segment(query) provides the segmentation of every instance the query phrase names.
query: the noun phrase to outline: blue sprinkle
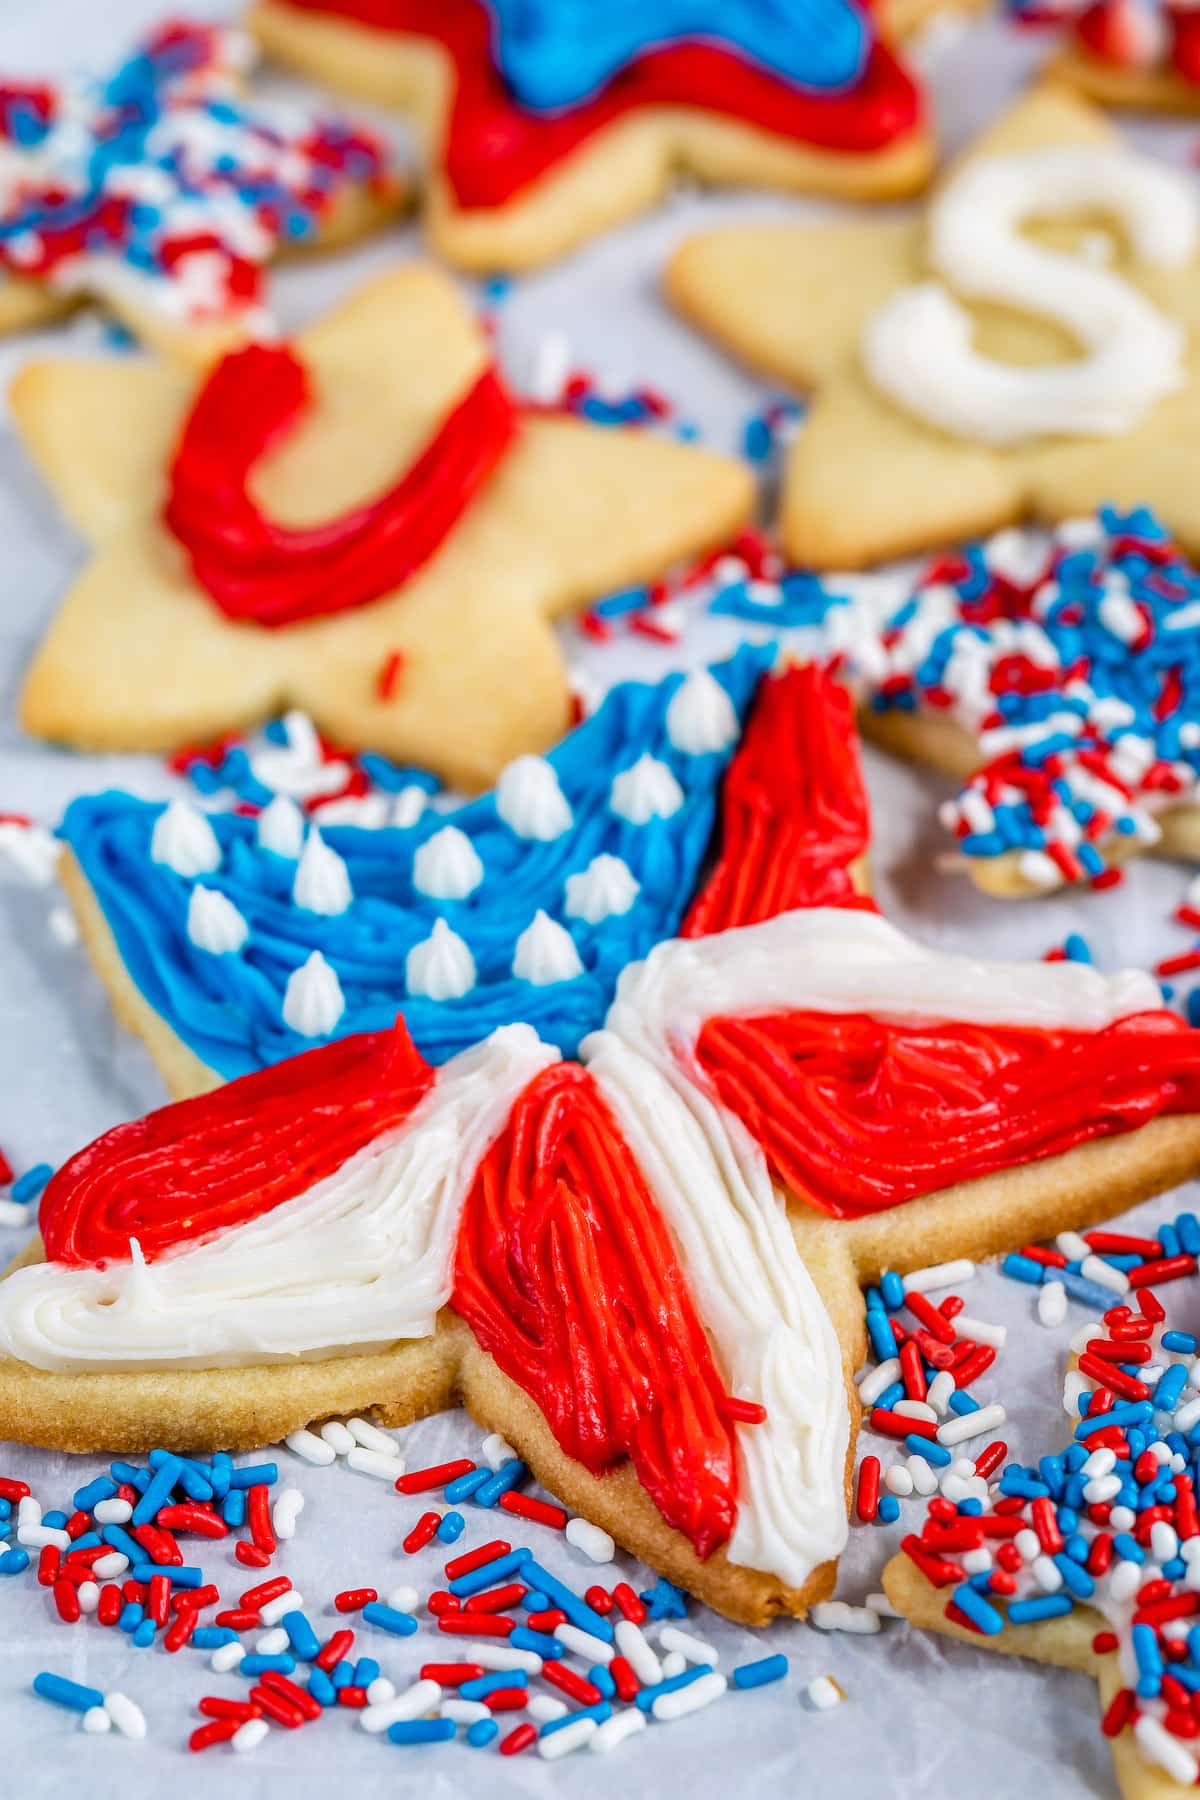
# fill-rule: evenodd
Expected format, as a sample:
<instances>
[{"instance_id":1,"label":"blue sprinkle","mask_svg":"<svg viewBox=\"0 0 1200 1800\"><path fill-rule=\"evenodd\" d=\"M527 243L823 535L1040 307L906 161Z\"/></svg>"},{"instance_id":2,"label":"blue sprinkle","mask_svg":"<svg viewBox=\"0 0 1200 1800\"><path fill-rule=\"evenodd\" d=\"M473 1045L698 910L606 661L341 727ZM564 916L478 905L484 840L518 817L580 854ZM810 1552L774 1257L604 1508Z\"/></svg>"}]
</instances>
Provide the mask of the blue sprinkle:
<instances>
[{"instance_id":1,"label":"blue sprinkle","mask_svg":"<svg viewBox=\"0 0 1200 1800\"><path fill-rule=\"evenodd\" d=\"M466 1522L462 1514L455 1511L450 1511L443 1516L437 1530L436 1535L439 1541L446 1543L453 1543L461 1536L465 1529Z\"/></svg>"},{"instance_id":2,"label":"blue sprinkle","mask_svg":"<svg viewBox=\"0 0 1200 1800\"><path fill-rule=\"evenodd\" d=\"M587 1678L606 1700L613 1700L616 1695L616 1684L606 1665L598 1664L588 1669Z\"/></svg>"},{"instance_id":3,"label":"blue sprinkle","mask_svg":"<svg viewBox=\"0 0 1200 1800\"><path fill-rule=\"evenodd\" d=\"M528 1474L527 1465L518 1458L506 1460L498 1470L491 1474L477 1487L472 1496L475 1503L483 1507L491 1507L497 1504L502 1495L517 1486Z\"/></svg>"},{"instance_id":4,"label":"blue sprinkle","mask_svg":"<svg viewBox=\"0 0 1200 1800\"><path fill-rule=\"evenodd\" d=\"M574 1592L532 1559L526 1566L525 1580L532 1578L547 1594L552 1605L563 1611L572 1623L606 1643L614 1641L613 1626ZM653 1618L686 1617L686 1596L661 1577L655 1588L648 1591L653 1600L643 1593L641 1597ZM655 1607L673 1609L655 1611Z\"/></svg>"},{"instance_id":5,"label":"blue sprinkle","mask_svg":"<svg viewBox=\"0 0 1200 1800\"><path fill-rule=\"evenodd\" d=\"M476 1720L466 1731L466 1741L472 1748L483 1748L492 1743L499 1734L499 1726L493 1718Z\"/></svg>"},{"instance_id":6,"label":"blue sprinkle","mask_svg":"<svg viewBox=\"0 0 1200 1800\"><path fill-rule=\"evenodd\" d=\"M34 1676L32 1687L36 1694L59 1705L81 1713L104 1705L104 1695L99 1690L79 1684L52 1672L43 1671Z\"/></svg>"},{"instance_id":7,"label":"blue sprinkle","mask_svg":"<svg viewBox=\"0 0 1200 1800\"><path fill-rule=\"evenodd\" d=\"M481 1701L490 1693L508 1688L527 1687L528 1677L524 1670L505 1670L494 1673L488 1673L461 1684L457 1690L461 1698L470 1701Z\"/></svg>"},{"instance_id":8,"label":"blue sprinkle","mask_svg":"<svg viewBox=\"0 0 1200 1800\"><path fill-rule=\"evenodd\" d=\"M532 1561L532 1552L526 1549L519 1549L500 1556L451 1580L449 1584L449 1591L460 1598L468 1598L510 1578L519 1576L523 1579L522 1570Z\"/></svg>"},{"instance_id":9,"label":"blue sprinkle","mask_svg":"<svg viewBox=\"0 0 1200 1800\"><path fill-rule=\"evenodd\" d=\"M741 1689L753 1688L778 1681L786 1677L789 1667L789 1659L785 1654L779 1653L739 1666L732 1671L731 1678L734 1687Z\"/></svg>"},{"instance_id":10,"label":"blue sprinkle","mask_svg":"<svg viewBox=\"0 0 1200 1800\"><path fill-rule=\"evenodd\" d=\"M308 1691L317 1702L325 1708L336 1704L338 1690L325 1671L314 1666L309 1673L307 1685Z\"/></svg>"},{"instance_id":11,"label":"blue sprinkle","mask_svg":"<svg viewBox=\"0 0 1200 1800\"><path fill-rule=\"evenodd\" d=\"M360 1657L355 1664L353 1674L353 1685L367 1688L381 1674L380 1665L375 1659L367 1657Z\"/></svg>"},{"instance_id":12,"label":"blue sprinkle","mask_svg":"<svg viewBox=\"0 0 1200 1800\"><path fill-rule=\"evenodd\" d=\"M54 1172L52 1165L48 1163L41 1163L28 1170L14 1182L10 1190L10 1199L19 1204L29 1204L38 1198L50 1180Z\"/></svg>"},{"instance_id":13,"label":"blue sprinkle","mask_svg":"<svg viewBox=\"0 0 1200 1800\"><path fill-rule=\"evenodd\" d=\"M157 1628L153 1620L145 1617L136 1627L132 1633L131 1640L134 1647L145 1648L152 1646L155 1640Z\"/></svg>"},{"instance_id":14,"label":"blue sprinkle","mask_svg":"<svg viewBox=\"0 0 1200 1800\"><path fill-rule=\"evenodd\" d=\"M881 1496L878 1503L877 1518L880 1523L887 1525L894 1524L900 1517L901 1509L899 1500L893 1495L889 1493Z\"/></svg>"},{"instance_id":15,"label":"blue sprinkle","mask_svg":"<svg viewBox=\"0 0 1200 1800\"><path fill-rule=\"evenodd\" d=\"M169 1503L180 1471L180 1460L173 1456L164 1456L147 1487L134 1507L131 1521L135 1525L152 1523L160 1508Z\"/></svg>"},{"instance_id":16,"label":"blue sprinkle","mask_svg":"<svg viewBox=\"0 0 1200 1800\"><path fill-rule=\"evenodd\" d=\"M231 1489L245 1489L259 1485L273 1485L278 1479L278 1471L276 1463L263 1463L233 1469L230 1474L229 1483Z\"/></svg>"},{"instance_id":17,"label":"blue sprinkle","mask_svg":"<svg viewBox=\"0 0 1200 1800\"><path fill-rule=\"evenodd\" d=\"M26 1549L20 1546L11 1546L0 1553L0 1576L10 1576L19 1574L29 1567L30 1558Z\"/></svg>"},{"instance_id":18,"label":"blue sprinkle","mask_svg":"<svg viewBox=\"0 0 1200 1800\"><path fill-rule=\"evenodd\" d=\"M1045 1595L1010 1602L1007 1609L1007 1620L1013 1624L1034 1623L1048 1618L1065 1616L1074 1610L1074 1602L1068 1594L1058 1593Z\"/></svg>"},{"instance_id":19,"label":"blue sprinkle","mask_svg":"<svg viewBox=\"0 0 1200 1800\"><path fill-rule=\"evenodd\" d=\"M948 1403L949 1409L957 1415L962 1416L970 1414L980 1410L979 1404L968 1391L956 1389L950 1396Z\"/></svg>"},{"instance_id":20,"label":"blue sprinkle","mask_svg":"<svg viewBox=\"0 0 1200 1800\"><path fill-rule=\"evenodd\" d=\"M91 1512L96 1505L115 1496L117 1492L117 1485L110 1477L101 1475L77 1490L73 1497L73 1506L77 1511Z\"/></svg>"},{"instance_id":21,"label":"blue sprinkle","mask_svg":"<svg viewBox=\"0 0 1200 1800\"><path fill-rule=\"evenodd\" d=\"M879 1310L868 1310L866 1314L866 1328L875 1356L881 1361L886 1361L896 1354L897 1344L886 1313Z\"/></svg>"},{"instance_id":22,"label":"blue sprinkle","mask_svg":"<svg viewBox=\"0 0 1200 1800\"><path fill-rule=\"evenodd\" d=\"M400 1721L388 1727L387 1734L389 1741L398 1745L423 1744L448 1741L456 1736L456 1726L453 1720L437 1718Z\"/></svg>"},{"instance_id":23,"label":"blue sprinkle","mask_svg":"<svg viewBox=\"0 0 1200 1800\"><path fill-rule=\"evenodd\" d=\"M272 1653L252 1653L245 1656L237 1666L236 1673L249 1677L268 1672L276 1672L288 1675L293 1674L296 1668L296 1659L288 1652Z\"/></svg>"},{"instance_id":24,"label":"blue sprinkle","mask_svg":"<svg viewBox=\"0 0 1200 1800\"><path fill-rule=\"evenodd\" d=\"M1010 1253L1003 1258L1000 1271L1005 1275L1030 1285L1041 1285L1045 1278L1047 1270L1045 1265L1014 1253Z\"/></svg>"},{"instance_id":25,"label":"blue sprinkle","mask_svg":"<svg viewBox=\"0 0 1200 1800\"><path fill-rule=\"evenodd\" d=\"M491 1471L484 1467L471 1470L447 1483L443 1491L445 1500L452 1505L473 1497L477 1490L491 1478Z\"/></svg>"},{"instance_id":26,"label":"blue sprinkle","mask_svg":"<svg viewBox=\"0 0 1200 1800\"><path fill-rule=\"evenodd\" d=\"M883 1273L880 1279L880 1289L884 1304L890 1313L903 1307L905 1300L905 1291L902 1277L896 1271L888 1270Z\"/></svg>"},{"instance_id":27,"label":"blue sprinkle","mask_svg":"<svg viewBox=\"0 0 1200 1800\"><path fill-rule=\"evenodd\" d=\"M312 1662L320 1652L320 1642L310 1622L301 1610L297 1609L283 1615L279 1623L287 1633L292 1648L298 1660Z\"/></svg>"},{"instance_id":28,"label":"blue sprinkle","mask_svg":"<svg viewBox=\"0 0 1200 1800\"><path fill-rule=\"evenodd\" d=\"M142 1606L134 1602L127 1602L118 1617L117 1623L120 1630L125 1633L132 1634L141 1623L144 1617L144 1610Z\"/></svg>"},{"instance_id":29,"label":"blue sprinkle","mask_svg":"<svg viewBox=\"0 0 1200 1800\"><path fill-rule=\"evenodd\" d=\"M230 1627L200 1626L193 1631L190 1641L195 1648L207 1651L215 1650L227 1643L234 1641L237 1635Z\"/></svg>"},{"instance_id":30,"label":"blue sprinkle","mask_svg":"<svg viewBox=\"0 0 1200 1800\"><path fill-rule=\"evenodd\" d=\"M934 1467L948 1467L953 1459L951 1452L947 1447L934 1440L920 1439L920 1450L916 1453L921 1455Z\"/></svg>"},{"instance_id":31,"label":"blue sprinkle","mask_svg":"<svg viewBox=\"0 0 1200 1800\"><path fill-rule=\"evenodd\" d=\"M394 1635L406 1637L415 1634L418 1629L418 1621L412 1616L377 1602L371 1602L363 1608L361 1616L364 1622L375 1625Z\"/></svg>"},{"instance_id":32,"label":"blue sprinkle","mask_svg":"<svg viewBox=\"0 0 1200 1800\"><path fill-rule=\"evenodd\" d=\"M647 1608L650 1618L657 1620L687 1619L687 1598L683 1591L676 1587L664 1577L660 1577L653 1587L640 1593L640 1598ZM610 1626L607 1631L593 1633L611 1642L612 1631ZM556 1584L560 1593L570 1593ZM606 1625L606 1621L600 1619L599 1623Z\"/></svg>"},{"instance_id":33,"label":"blue sprinkle","mask_svg":"<svg viewBox=\"0 0 1200 1800\"><path fill-rule=\"evenodd\" d=\"M46 1527L53 1529L62 1529L66 1527L68 1515L60 1509L54 1509L43 1514L42 1524Z\"/></svg>"},{"instance_id":34,"label":"blue sprinkle","mask_svg":"<svg viewBox=\"0 0 1200 1800\"><path fill-rule=\"evenodd\" d=\"M713 1665L705 1663L694 1665L677 1676L666 1679L656 1684L644 1687L636 1695L635 1702L640 1710L650 1713L656 1699L690 1685L713 1671Z\"/></svg>"},{"instance_id":35,"label":"blue sprinkle","mask_svg":"<svg viewBox=\"0 0 1200 1800\"><path fill-rule=\"evenodd\" d=\"M1200 1347L1200 1342L1194 1334L1178 1330L1168 1330L1162 1334L1161 1344L1163 1349L1175 1353L1194 1355Z\"/></svg>"},{"instance_id":36,"label":"blue sprinkle","mask_svg":"<svg viewBox=\"0 0 1200 1800\"><path fill-rule=\"evenodd\" d=\"M513 1648L532 1652L547 1660L559 1660L566 1654L565 1647L557 1638L524 1626L520 1626L515 1628L505 1641Z\"/></svg>"},{"instance_id":37,"label":"blue sprinkle","mask_svg":"<svg viewBox=\"0 0 1200 1800\"><path fill-rule=\"evenodd\" d=\"M1004 1629L1004 1618L969 1582L955 1587L953 1597L960 1609L985 1635L998 1635Z\"/></svg>"},{"instance_id":38,"label":"blue sprinkle","mask_svg":"<svg viewBox=\"0 0 1200 1800\"><path fill-rule=\"evenodd\" d=\"M244 1491L230 1488L222 1503L222 1519L230 1529L236 1529L244 1525L246 1516L246 1497Z\"/></svg>"},{"instance_id":39,"label":"blue sprinkle","mask_svg":"<svg viewBox=\"0 0 1200 1800\"><path fill-rule=\"evenodd\" d=\"M590 1718L601 1724L612 1715L612 1706L607 1700L589 1706L575 1709L542 1725L539 1733L540 1737L551 1736L582 1718Z\"/></svg>"}]
</instances>

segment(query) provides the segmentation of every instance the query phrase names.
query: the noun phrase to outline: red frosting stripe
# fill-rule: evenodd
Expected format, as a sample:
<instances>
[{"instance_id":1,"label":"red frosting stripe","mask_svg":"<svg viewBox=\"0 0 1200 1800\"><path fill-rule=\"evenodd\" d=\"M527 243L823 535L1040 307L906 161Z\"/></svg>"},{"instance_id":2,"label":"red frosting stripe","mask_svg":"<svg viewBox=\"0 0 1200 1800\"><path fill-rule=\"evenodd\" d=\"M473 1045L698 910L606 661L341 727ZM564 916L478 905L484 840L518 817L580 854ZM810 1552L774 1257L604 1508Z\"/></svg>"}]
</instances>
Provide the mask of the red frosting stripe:
<instances>
[{"instance_id":1,"label":"red frosting stripe","mask_svg":"<svg viewBox=\"0 0 1200 1800\"><path fill-rule=\"evenodd\" d=\"M130 1260L130 1236L136 1237L147 1262L255 1218L306 1191L382 1133L403 1122L432 1085L435 1073L415 1048L401 1019L392 1031L357 1035L325 1045L193 1099L170 1105L107 1132L67 1161L48 1184L40 1204L40 1223L47 1259L75 1266Z\"/></svg>"},{"instance_id":2,"label":"red frosting stripe","mask_svg":"<svg viewBox=\"0 0 1200 1800\"><path fill-rule=\"evenodd\" d=\"M846 906L874 909L873 901L856 893L849 870L865 854L869 839L869 810L861 773L852 705L846 690L816 665L805 665L762 681L740 748L726 776L723 792L720 854L714 870L686 916L681 936L699 937L758 922L798 907Z\"/></svg>"},{"instance_id":3,"label":"red frosting stripe","mask_svg":"<svg viewBox=\"0 0 1200 1800\"><path fill-rule=\"evenodd\" d=\"M797 1013L747 1019L716 1018L703 1025L695 1056L723 1102L753 1134L781 1183L834 1218L860 1217L989 1173L1065 1152L1078 1144L1138 1129L1156 1117L1200 1110L1200 1035L1166 1010L1133 1015L1094 1033L945 1024L901 1025L858 1014Z\"/></svg>"},{"instance_id":4,"label":"red frosting stripe","mask_svg":"<svg viewBox=\"0 0 1200 1800\"><path fill-rule=\"evenodd\" d=\"M171 467L166 523L188 554L196 579L226 616L271 628L364 605L401 586L434 554L515 438L517 412L495 369L488 368L456 404L405 474L381 496L319 526L296 530L273 524L250 497L248 482L255 465L294 428L312 401L307 370L291 348L252 344L219 360L196 396Z\"/></svg>"},{"instance_id":5,"label":"red frosting stripe","mask_svg":"<svg viewBox=\"0 0 1200 1800\"><path fill-rule=\"evenodd\" d=\"M497 208L528 188L596 134L633 111L650 107L686 107L717 113L806 146L849 155L878 152L922 123L922 101L914 80L886 46L874 44L859 82L846 93L820 94L803 90L727 50L708 43L684 43L655 49L639 57L589 101L561 113L538 115L515 103L492 59L489 18L480 0L284 0L296 10L346 18L381 33L419 36L437 42L453 59L458 77L443 150L445 172L459 208Z\"/></svg>"},{"instance_id":6,"label":"red frosting stripe","mask_svg":"<svg viewBox=\"0 0 1200 1800\"><path fill-rule=\"evenodd\" d=\"M669 1234L641 1174L593 1080L578 1064L558 1064L540 1074L521 1095L504 1132L481 1164L462 1216L452 1302L481 1345L540 1408L562 1450L599 1475L629 1456L640 1481L667 1522L685 1534L703 1559L729 1538L736 1515L735 1461L723 1387Z\"/></svg>"}]
</instances>

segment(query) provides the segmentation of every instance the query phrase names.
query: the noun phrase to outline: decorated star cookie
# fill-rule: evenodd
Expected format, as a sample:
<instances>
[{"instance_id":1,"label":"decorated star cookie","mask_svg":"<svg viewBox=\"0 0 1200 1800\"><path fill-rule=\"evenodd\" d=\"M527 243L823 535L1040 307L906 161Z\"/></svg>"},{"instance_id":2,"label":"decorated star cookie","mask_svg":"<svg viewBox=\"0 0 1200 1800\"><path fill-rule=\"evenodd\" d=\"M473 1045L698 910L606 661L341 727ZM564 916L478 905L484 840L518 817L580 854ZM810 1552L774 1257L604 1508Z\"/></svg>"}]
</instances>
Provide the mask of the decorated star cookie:
<instances>
[{"instance_id":1,"label":"decorated star cookie","mask_svg":"<svg viewBox=\"0 0 1200 1800\"><path fill-rule=\"evenodd\" d=\"M513 755L554 742L568 722L567 680L549 619L600 594L661 575L673 561L730 535L752 506L752 478L741 464L661 437L520 413L489 360L485 340L443 275L411 265L374 280L289 345L259 344L228 354L198 380L178 366L122 360L33 362L17 376L10 402L21 435L76 526L92 541L92 554L36 656L21 699L22 722L34 733L85 748L168 750L244 727L296 703L335 741L426 765L468 790L488 783ZM114 437L114 417L131 427Z\"/></svg>"},{"instance_id":2,"label":"decorated star cookie","mask_svg":"<svg viewBox=\"0 0 1200 1800\"><path fill-rule=\"evenodd\" d=\"M402 191L382 142L364 129L246 98L243 78L254 49L249 39L224 27L176 22L158 28L108 76L65 84L0 83L0 330L31 326L94 298L147 341L179 353L202 356L265 325L263 266L281 250L343 242L382 221L398 206Z\"/></svg>"},{"instance_id":3,"label":"decorated star cookie","mask_svg":"<svg viewBox=\"0 0 1200 1800\"><path fill-rule=\"evenodd\" d=\"M486 6L483 0L257 0L250 23L269 52L311 76L412 115L426 137L431 161L428 224L436 248L465 268L515 270L543 264L655 202L677 170L704 180L856 197L908 193L925 184L933 151L919 90L892 52L876 40L870 17L852 0L773 0L771 5L684 0L593 7L543 0Z\"/></svg>"},{"instance_id":4,"label":"decorated star cookie","mask_svg":"<svg viewBox=\"0 0 1200 1800\"><path fill-rule=\"evenodd\" d=\"M1069 1227L1193 1171L1200 1159L1200 1037L1159 1008L1152 981L1068 964L996 964L928 951L889 926L857 886L868 830L848 696L813 668L765 678L748 658L664 685L669 755L623 755L604 804L625 826L680 810L682 760L725 763L718 854L705 884L668 862L668 839L640 872L692 898L681 927L624 969L606 1015L569 1060L526 1021L520 990L496 1030L498 986L483 983L473 1004L480 1040L434 1066L403 1023L343 1038L112 1131L67 1163L45 1190L40 1213L45 1261L14 1269L0 1285L0 1434L75 1449L259 1444L327 1415L373 1407L394 1424L462 1399L554 1492L661 1572L732 1617L758 1623L827 1595L846 1532L846 1484L857 1410L848 1381L862 1345L859 1277ZM613 930L627 943L639 882L625 858L600 849L579 883L576 853L560 859L567 926L540 909L512 946L513 969L527 990L586 982ZM601 810L571 797L570 763L523 772L488 823L535 844L611 842ZM160 849L195 871L238 861L199 816L159 812ZM452 908L416 951L417 979L450 992L472 954ZM423 839L411 862L462 890L479 857L462 825ZM299 858L275 851L312 903L332 904L346 878L310 840ZM220 887L204 908L213 957L234 957L238 915ZM528 910L499 895L494 926L520 927ZM326 989L322 972L295 1005L314 1021Z\"/></svg>"},{"instance_id":5,"label":"decorated star cookie","mask_svg":"<svg viewBox=\"0 0 1200 1800\"><path fill-rule=\"evenodd\" d=\"M1010 1461L989 1498L956 1505L944 1498L932 1503L922 1532L910 1534L884 1573L884 1588L893 1604L911 1622L974 1644L1086 1673L1098 1682L1117 1780L1125 1800L1163 1800L1193 1792L1200 1774L1195 1696L1200 1684L1195 1625L1200 1534L1196 1506L1197 1337L1189 1330L1174 1329L1157 1294L1145 1287L1079 1331L1073 1342L1094 1375L1069 1374L1064 1402L1074 1427L1066 1445L1029 1467Z\"/></svg>"},{"instance_id":6,"label":"decorated star cookie","mask_svg":"<svg viewBox=\"0 0 1200 1800\"><path fill-rule=\"evenodd\" d=\"M1191 112L1200 109L1200 20L1193 5L1165 0L1009 0L1012 13L1025 24L1060 30L1066 41L1047 67L1054 79L1067 82L1101 104L1145 110Z\"/></svg>"},{"instance_id":7,"label":"decorated star cookie","mask_svg":"<svg viewBox=\"0 0 1200 1800\"><path fill-rule=\"evenodd\" d=\"M1100 515L1071 520L1052 534L1009 530L939 558L921 572L901 604L876 621L852 601L831 607L826 620L831 645L864 688L863 731L889 748L969 780L942 812L975 881L992 894L1028 894L1103 876L1108 865L1149 847L1191 859L1200 856L1196 793L1200 772L1200 673L1196 661L1200 578L1147 511L1124 515L1105 508Z\"/></svg>"},{"instance_id":8,"label":"decorated star cookie","mask_svg":"<svg viewBox=\"0 0 1200 1800\"><path fill-rule=\"evenodd\" d=\"M1025 97L946 175L924 217L812 227L771 223L718 229L683 243L667 270L667 291L686 314L753 363L816 392L787 464L782 505L783 542L793 561L823 568L852 567L945 544L1032 517L1058 522L1105 503L1151 506L1190 554L1200 554L1200 496L1187 470L1200 435L1200 365L1192 335L1200 322L1200 212L1193 178L1122 145L1101 115L1064 91L1044 89ZM1097 229L1098 217L1114 216L1124 227L1121 243Z\"/></svg>"}]
</instances>

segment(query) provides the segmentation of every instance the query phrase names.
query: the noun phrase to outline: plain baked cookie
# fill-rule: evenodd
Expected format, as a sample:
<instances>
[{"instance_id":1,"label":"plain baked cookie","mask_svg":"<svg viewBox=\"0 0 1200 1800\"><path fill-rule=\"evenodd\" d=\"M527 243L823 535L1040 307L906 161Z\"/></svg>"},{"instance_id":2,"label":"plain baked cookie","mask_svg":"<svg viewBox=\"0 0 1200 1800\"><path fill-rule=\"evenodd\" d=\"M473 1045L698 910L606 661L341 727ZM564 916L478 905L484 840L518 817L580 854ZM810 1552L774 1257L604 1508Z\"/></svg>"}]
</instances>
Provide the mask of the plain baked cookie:
<instances>
[{"instance_id":1,"label":"plain baked cookie","mask_svg":"<svg viewBox=\"0 0 1200 1800\"><path fill-rule=\"evenodd\" d=\"M161 516L170 462L197 390L196 377L176 364L111 360L38 361L24 366L11 389L12 414L24 444L93 551L36 654L21 697L21 719L29 732L83 749L167 751L250 726L296 704L334 741L426 766L461 788L484 787L513 756L554 742L568 721L567 676L550 621L607 592L653 579L677 561L724 541L749 517L753 478L740 462L646 433L539 415L522 418L516 440L433 555L399 589L346 611L273 628L228 618L200 587ZM392 484L489 362L485 339L445 275L416 264L376 278L295 340L315 392L310 412L252 475L255 500L288 527L313 526L350 511ZM403 669L395 684L381 678L389 665Z\"/></svg>"}]
</instances>

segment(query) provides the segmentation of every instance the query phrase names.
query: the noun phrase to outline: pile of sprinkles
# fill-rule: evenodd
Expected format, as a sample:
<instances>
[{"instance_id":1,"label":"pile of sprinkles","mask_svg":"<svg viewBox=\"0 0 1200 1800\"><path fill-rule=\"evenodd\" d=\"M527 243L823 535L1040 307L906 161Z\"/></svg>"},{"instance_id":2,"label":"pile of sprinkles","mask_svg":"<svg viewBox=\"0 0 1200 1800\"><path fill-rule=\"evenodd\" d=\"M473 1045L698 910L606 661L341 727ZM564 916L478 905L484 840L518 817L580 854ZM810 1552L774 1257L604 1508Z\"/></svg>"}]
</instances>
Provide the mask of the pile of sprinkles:
<instances>
[{"instance_id":1,"label":"pile of sprinkles","mask_svg":"<svg viewBox=\"0 0 1200 1800\"><path fill-rule=\"evenodd\" d=\"M606 1532L528 1490L529 1470L498 1434L485 1439L480 1457L409 1469L394 1436L361 1416L291 1433L286 1448L306 1465L342 1465L391 1486L404 1503L402 1551L412 1558L430 1545L442 1566L428 1594L408 1580L386 1592L361 1582L335 1592L317 1613L285 1574L269 1572L280 1543L295 1536L305 1496L283 1484L275 1460L238 1465L220 1452L206 1460L155 1449L144 1464L118 1461L74 1492L70 1510L43 1511L23 1479L0 1477L0 1534L16 1538L0 1555L0 1575L20 1576L31 1568L62 1622L120 1630L135 1649L204 1653L211 1673L246 1684L234 1695L203 1692L187 1747L199 1753L226 1743L239 1754L256 1749L273 1729L299 1730L342 1708L357 1716L362 1731L404 1748L459 1740L509 1757L531 1749L551 1761L585 1746L604 1754L647 1726L679 1719L735 1692L778 1682L788 1675L788 1657L774 1653L721 1672L718 1651L688 1627L686 1596L662 1577L640 1594L625 1580L589 1585L583 1595L502 1533L509 1519L560 1534L599 1570L613 1562L616 1547ZM37 1697L80 1715L84 1730L144 1738L147 1718L137 1701L43 1669L31 1681ZM438 1634L425 1646L415 1679L399 1686L384 1671L390 1650L422 1631ZM229 1545L251 1583L230 1597L197 1556ZM828 1710L845 1696L831 1676L821 1675L804 1689L811 1710Z\"/></svg>"},{"instance_id":2,"label":"pile of sprinkles","mask_svg":"<svg viewBox=\"0 0 1200 1800\"><path fill-rule=\"evenodd\" d=\"M1070 1442L1031 1466L1007 1461L997 1483L976 1493L931 1496L923 1529L903 1538L902 1549L929 1583L946 1593L946 1616L957 1625L986 1637L997 1637L1009 1626L1066 1617L1082 1606L1101 1614L1106 1626L1091 1638L1096 1657L1117 1654L1121 1683L1101 1722L1110 1738L1130 1728L1143 1757L1183 1785L1200 1779L1196 1740L1200 1737L1200 1525L1196 1499L1200 1470L1200 1338L1170 1325L1156 1286L1195 1273L1200 1231L1195 1215L1185 1213L1147 1238L1105 1231L1061 1235L1053 1249L1031 1247L1005 1261L1005 1272L1038 1287L1038 1315L1046 1323L1059 1322L1069 1297L1103 1309L1071 1337L1075 1364L1066 1378L1062 1405L1074 1424Z\"/></svg>"},{"instance_id":3,"label":"pile of sprinkles","mask_svg":"<svg viewBox=\"0 0 1200 1800\"><path fill-rule=\"evenodd\" d=\"M1015 856L1021 878L1044 891L1080 880L1102 885L1114 878L1105 863L1123 844L1149 846L1161 839L1160 815L1194 799L1200 763L1200 577L1145 507L1124 513L1107 506L1096 516L1066 522L1047 541L1025 531L1007 531L936 559L921 572L910 596L880 628L848 606L827 611L831 642L866 681L875 710L931 713L953 721L978 741L981 765L942 814L964 857Z\"/></svg>"},{"instance_id":4,"label":"pile of sprinkles","mask_svg":"<svg viewBox=\"0 0 1200 1800\"><path fill-rule=\"evenodd\" d=\"M249 39L222 27L174 21L154 30L108 77L59 85L41 82L0 86L0 263L14 276L47 284L57 295L96 292L132 302L178 324L258 310L262 267L281 245L308 240L349 185L389 190L388 157L379 139L360 129L244 98L241 84L251 53Z\"/></svg>"}]
</instances>

